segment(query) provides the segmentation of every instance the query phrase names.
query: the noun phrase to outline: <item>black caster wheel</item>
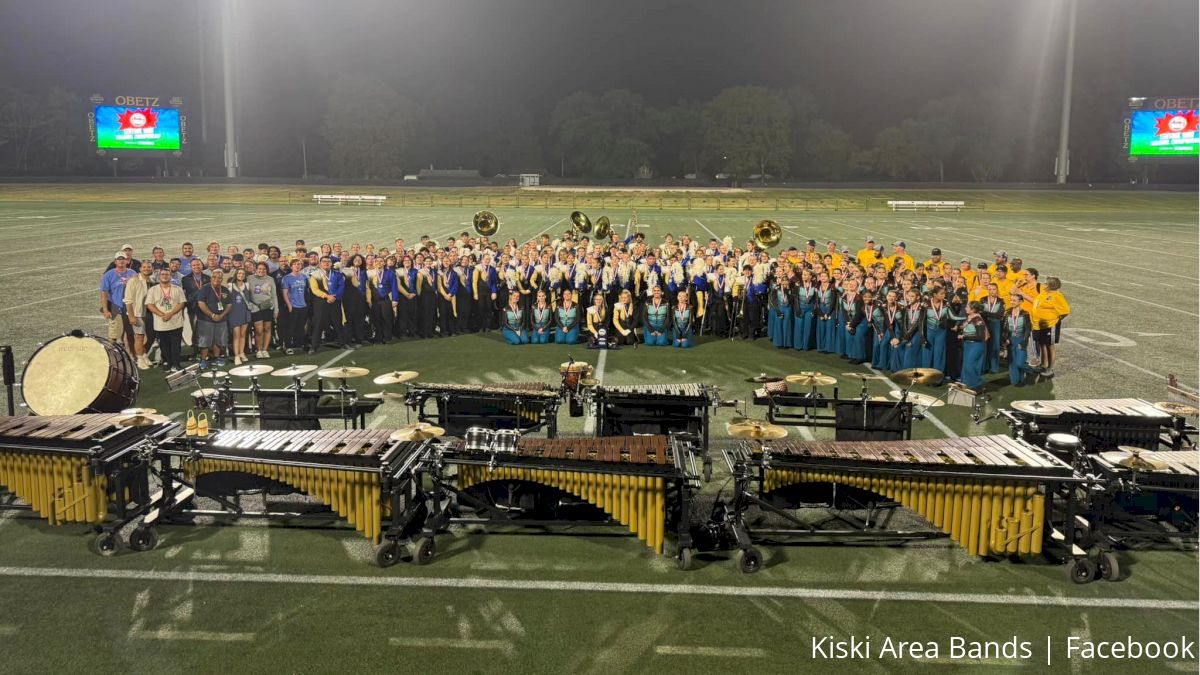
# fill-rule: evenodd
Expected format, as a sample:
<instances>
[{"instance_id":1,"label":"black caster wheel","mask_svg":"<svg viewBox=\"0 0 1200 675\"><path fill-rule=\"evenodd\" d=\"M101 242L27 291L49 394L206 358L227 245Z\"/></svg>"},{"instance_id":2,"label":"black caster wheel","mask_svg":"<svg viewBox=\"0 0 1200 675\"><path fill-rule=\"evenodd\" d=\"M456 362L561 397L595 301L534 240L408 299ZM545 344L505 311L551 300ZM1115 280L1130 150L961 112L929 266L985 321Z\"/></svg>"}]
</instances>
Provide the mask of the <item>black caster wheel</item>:
<instances>
[{"instance_id":1,"label":"black caster wheel","mask_svg":"<svg viewBox=\"0 0 1200 675\"><path fill-rule=\"evenodd\" d=\"M139 526L132 531L129 537L129 546L132 551L142 552L152 550L158 545L159 537L156 528Z\"/></svg>"},{"instance_id":2,"label":"black caster wheel","mask_svg":"<svg viewBox=\"0 0 1200 675\"><path fill-rule=\"evenodd\" d=\"M1116 554L1110 551L1103 551L1098 555L1096 564L1100 577L1107 581L1115 581L1119 579L1120 575L1120 567Z\"/></svg>"},{"instance_id":3,"label":"black caster wheel","mask_svg":"<svg viewBox=\"0 0 1200 675\"><path fill-rule=\"evenodd\" d=\"M682 547L679 551L676 557L676 561L678 569L685 571L692 569L694 562L695 549L691 547Z\"/></svg>"},{"instance_id":4,"label":"black caster wheel","mask_svg":"<svg viewBox=\"0 0 1200 675\"><path fill-rule=\"evenodd\" d=\"M1069 564L1069 573L1072 581L1077 584L1086 584L1095 580L1097 572L1097 566L1092 560L1085 558L1079 558Z\"/></svg>"},{"instance_id":5,"label":"black caster wheel","mask_svg":"<svg viewBox=\"0 0 1200 675\"><path fill-rule=\"evenodd\" d=\"M738 551L737 556L738 567L741 572L747 574L752 574L758 572L762 567L763 561L761 553L756 548L746 548Z\"/></svg>"},{"instance_id":6,"label":"black caster wheel","mask_svg":"<svg viewBox=\"0 0 1200 675\"><path fill-rule=\"evenodd\" d=\"M710 458L706 458L703 463L702 472L703 470L703 479L705 483L711 482L713 471L713 464Z\"/></svg>"},{"instance_id":7,"label":"black caster wheel","mask_svg":"<svg viewBox=\"0 0 1200 675\"><path fill-rule=\"evenodd\" d=\"M98 554L104 557L111 557L117 554L121 546L120 540L115 533L109 532L103 532L96 536L92 543L93 550Z\"/></svg>"},{"instance_id":8,"label":"black caster wheel","mask_svg":"<svg viewBox=\"0 0 1200 675\"><path fill-rule=\"evenodd\" d=\"M424 565L431 562L436 552L436 545L434 539L427 537L422 537L410 544L413 557L413 562L418 565Z\"/></svg>"},{"instance_id":9,"label":"black caster wheel","mask_svg":"<svg viewBox=\"0 0 1200 675\"><path fill-rule=\"evenodd\" d=\"M375 551L375 563L381 568L387 568L397 563L401 558L401 546L396 540L385 540L382 544L377 547Z\"/></svg>"}]
</instances>

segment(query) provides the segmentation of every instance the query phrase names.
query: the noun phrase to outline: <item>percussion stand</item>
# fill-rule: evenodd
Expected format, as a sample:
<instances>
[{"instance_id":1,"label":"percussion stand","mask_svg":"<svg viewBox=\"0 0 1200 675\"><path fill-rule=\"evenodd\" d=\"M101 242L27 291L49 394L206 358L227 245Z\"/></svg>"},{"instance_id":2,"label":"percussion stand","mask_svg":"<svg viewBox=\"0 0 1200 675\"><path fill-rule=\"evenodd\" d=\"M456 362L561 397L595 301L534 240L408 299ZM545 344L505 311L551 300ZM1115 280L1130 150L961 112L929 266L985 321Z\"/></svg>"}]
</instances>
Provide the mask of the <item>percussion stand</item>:
<instances>
[{"instance_id":1,"label":"percussion stand","mask_svg":"<svg viewBox=\"0 0 1200 675\"><path fill-rule=\"evenodd\" d=\"M303 387L304 383L302 379L298 374L293 377L293 383L286 388L293 390L294 415L298 417L299 415L299 401L300 393Z\"/></svg>"},{"instance_id":2,"label":"percussion stand","mask_svg":"<svg viewBox=\"0 0 1200 675\"><path fill-rule=\"evenodd\" d=\"M230 376L226 375L220 387L214 395L223 394L214 403L212 407L216 412L218 421L217 424L218 428L224 428L225 408L220 404L223 400L232 409L235 405L235 398L232 392L232 381ZM232 424L232 428L236 429L237 421L237 415L233 414L231 420Z\"/></svg>"},{"instance_id":3,"label":"percussion stand","mask_svg":"<svg viewBox=\"0 0 1200 675\"><path fill-rule=\"evenodd\" d=\"M339 401L339 412L343 422L343 428L346 429L347 421L345 413L346 401L347 395L353 391L347 385L347 380L344 378L339 378L339 385L338 389ZM353 407L356 399L351 398L351 406Z\"/></svg>"}]
</instances>

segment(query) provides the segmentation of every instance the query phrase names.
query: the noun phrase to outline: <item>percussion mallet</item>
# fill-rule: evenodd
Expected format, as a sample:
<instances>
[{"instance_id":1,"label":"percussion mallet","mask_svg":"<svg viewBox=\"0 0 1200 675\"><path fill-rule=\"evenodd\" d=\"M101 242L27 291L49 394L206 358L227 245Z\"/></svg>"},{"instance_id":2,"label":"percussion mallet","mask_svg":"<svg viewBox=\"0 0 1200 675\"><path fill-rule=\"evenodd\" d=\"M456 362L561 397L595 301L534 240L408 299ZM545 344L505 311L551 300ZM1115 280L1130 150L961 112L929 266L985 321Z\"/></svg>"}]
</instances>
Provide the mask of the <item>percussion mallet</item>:
<instances>
[{"instance_id":1,"label":"percussion mallet","mask_svg":"<svg viewBox=\"0 0 1200 675\"><path fill-rule=\"evenodd\" d=\"M6 399L7 413L10 417L15 415L14 385L16 381L15 376L15 364L11 346L5 345L0 347L0 361L2 361L2 370L3 382L6 392Z\"/></svg>"}]
</instances>

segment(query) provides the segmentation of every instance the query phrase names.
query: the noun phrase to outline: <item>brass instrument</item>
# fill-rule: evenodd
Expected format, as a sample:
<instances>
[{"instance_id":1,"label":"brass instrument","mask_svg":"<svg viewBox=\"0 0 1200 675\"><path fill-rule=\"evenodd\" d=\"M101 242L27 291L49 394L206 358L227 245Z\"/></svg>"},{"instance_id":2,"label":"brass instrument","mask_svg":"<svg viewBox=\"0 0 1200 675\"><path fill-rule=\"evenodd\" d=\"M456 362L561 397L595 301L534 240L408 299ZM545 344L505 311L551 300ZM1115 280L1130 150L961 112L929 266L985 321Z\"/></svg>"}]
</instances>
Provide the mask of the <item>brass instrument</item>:
<instances>
[{"instance_id":1,"label":"brass instrument","mask_svg":"<svg viewBox=\"0 0 1200 675\"><path fill-rule=\"evenodd\" d=\"M498 218L493 212L486 210L481 210L474 215L473 220L473 228L476 233L481 236L492 236L497 232L499 223Z\"/></svg>"},{"instance_id":2,"label":"brass instrument","mask_svg":"<svg viewBox=\"0 0 1200 675\"><path fill-rule=\"evenodd\" d=\"M779 244L782 238L782 229L777 221L770 219L764 219L754 226L753 231L753 239L755 246L761 250L766 250Z\"/></svg>"},{"instance_id":3,"label":"brass instrument","mask_svg":"<svg viewBox=\"0 0 1200 675\"><path fill-rule=\"evenodd\" d=\"M570 213L570 219L573 228L577 234L585 235L591 233L593 226L591 221L586 214L577 210Z\"/></svg>"},{"instance_id":4,"label":"brass instrument","mask_svg":"<svg viewBox=\"0 0 1200 675\"><path fill-rule=\"evenodd\" d=\"M596 222L594 236L596 240L602 240L606 241L610 239L613 232L610 220L607 216L601 216Z\"/></svg>"}]
</instances>

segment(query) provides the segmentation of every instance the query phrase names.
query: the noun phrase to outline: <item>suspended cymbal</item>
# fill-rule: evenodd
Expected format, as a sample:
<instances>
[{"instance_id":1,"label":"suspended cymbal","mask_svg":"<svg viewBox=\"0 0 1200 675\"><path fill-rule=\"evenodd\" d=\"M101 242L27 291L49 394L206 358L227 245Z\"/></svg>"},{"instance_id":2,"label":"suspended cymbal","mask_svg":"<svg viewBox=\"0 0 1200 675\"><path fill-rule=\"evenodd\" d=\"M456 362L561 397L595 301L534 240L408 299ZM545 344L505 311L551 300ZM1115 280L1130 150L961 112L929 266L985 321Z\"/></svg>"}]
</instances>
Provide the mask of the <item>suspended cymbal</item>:
<instances>
[{"instance_id":1,"label":"suspended cymbal","mask_svg":"<svg viewBox=\"0 0 1200 675\"><path fill-rule=\"evenodd\" d=\"M394 431L389 438L394 441L421 441L442 436L446 433L443 428L428 423L420 422L402 427Z\"/></svg>"},{"instance_id":2,"label":"suspended cymbal","mask_svg":"<svg viewBox=\"0 0 1200 675\"><path fill-rule=\"evenodd\" d=\"M1101 457L1112 464L1137 470L1154 471L1163 470L1169 467L1168 463L1158 458L1156 452L1132 446L1118 446L1117 450L1100 453Z\"/></svg>"},{"instance_id":3,"label":"suspended cymbal","mask_svg":"<svg viewBox=\"0 0 1200 675\"><path fill-rule=\"evenodd\" d=\"M387 401L394 400L405 400L405 395L401 393L389 392L376 392L372 393L364 394L363 398L375 400Z\"/></svg>"},{"instance_id":4,"label":"suspended cymbal","mask_svg":"<svg viewBox=\"0 0 1200 675\"><path fill-rule=\"evenodd\" d=\"M216 394L218 390L214 388L204 388L191 392L191 396L194 398L208 398Z\"/></svg>"},{"instance_id":5,"label":"suspended cymbal","mask_svg":"<svg viewBox=\"0 0 1200 675\"><path fill-rule=\"evenodd\" d=\"M1016 410L1030 415L1052 417L1061 415L1063 410L1050 401L1033 401L1024 400L1020 401L1013 401L1010 405Z\"/></svg>"},{"instance_id":6,"label":"suspended cymbal","mask_svg":"<svg viewBox=\"0 0 1200 675\"><path fill-rule=\"evenodd\" d=\"M906 400L916 406L921 407L941 407L945 405L945 401L941 399L931 396L914 392L908 392ZM901 399L905 392L898 390L892 390L889 395L894 399Z\"/></svg>"},{"instance_id":7,"label":"suspended cymbal","mask_svg":"<svg viewBox=\"0 0 1200 675\"><path fill-rule=\"evenodd\" d=\"M374 378L373 383L381 385L399 384L416 379L419 375L418 371L393 371L378 376Z\"/></svg>"},{"instance_id":8,"label":"suspended cymbal","mask_svg":"<svg viewBox=\"0 0 1200 675\"><path fill-rule=\"evenodd\" d=\"M884 380L889 379L885 376L871 373L851 372L844 372L840 375L844 377L862 380Z\"/></svg>"},{"instance_id":9,"label":"suspended cymbal","mask_svg":"<svg viewBox=\"0 0 1200 675\"><path fill-rule=\"evenodd\" d=\"M829 386L837 383L837 379L831 376L824 375L819 372L811 371L788 375L784 378L787 383L794 384L805 387Z\"/></svg>"},{"instance_id":10,"label":"suspended cymbal","mask_svg":"<svg viewBox=\"0 0 1200 675\"><path fill-rule=\"evenodd\" d=\"M941 381L944 376L943 372L933 368L912 368L898 371L892 374L891 379L898 383L909 385L920 384L920 385L933 384Z\"/></svg>"},{"instance_id":11,"label":"suspended cymbal","mask_svg":"<svg viewBox=\"0 0 1200 675\"><path fill-rule=\"evenodd\" d=\"M139 427L170 423L171 419L163 415L151 414L149 415L130 415L118 418L115 424L125 427Z\"/></svg>"},{"instance_id":12,"label":"suspended cymbal","mask_svg":"<svg viewBox=\"0 0 1200 675\"><path fill-rule=\"evenodd\" d=\"M219 379L227 377L229 373L225 371L217 370L215 371L207 371L200 374L200 377L214 379Z\"/></svg>"},{"instance_id":13,"label":"suspended cymbal","mask_svg":"<svg viewBox=\"0 0 1200 675\"><path fill-rule=\"evenodd\" d=\"M157 413L157 410L153 408L138 408L129 408L122 410L119 414L128 416L147 415L153 415Z\"/></svg>"},{"instance_id":14,"label":"suspended cymbal","mask_svg":"<svg viewBox=\"0 0 1200 675\"><path fill-rule=\"evenodd\" d=\"M284 377L298 377L312 372L317 370L318 366L310 364L302 364L298 365L293 365L283 368L277 369L271 372L271 376Z\"/></svg>"},{"instance_id":15,"label":"suspended cymbal","mask_svg":"<svg viewBox=\"0 0 1200 675\"><path fill-rule=\"evenodd\" d=\"M595 387L600 384L599 380L594 378L584 378L579 381L579 386L584 387Z\"/></svg>"},{"instance_id":16,"label":"suspended cymbal","mask_svg":"<svg viewBox=\"0 0 1200 675\"><path fill-rule=\"evenodd\" d=\"M1176 402L1155 402L1152 407L1174 416L1181 417L1192 417L1200 415L1200 409L1194 406Z\"/></svg>"},{"instance_id":17,"label":"suspended cymbal","mask_svg":"<svg viewBox=\"0 0 1200 675\"><path fill-rule=\"evenodd\" d=\"M235 377L255 377L268 374L274 370L273 367L265 364L254 364L250 365L244 365L233 368L228 372Z\"/></svg>"},{"instance_id":18,"label":"suspended cymbal","mask_svg":"<svg viewBox=\"0 0 1200 675\"><path fill-rule=\"evenodd\" d=\"M784 378L777 376L770 376L762 372L760 375L746 379L745 382L756 383L773 383L782 381Z\"/></svg>"},{"instance_id":19,"label":"suspended cymbal","mask_svg":"<svg viewBox=\"0 0 1200 675\"><path fill-rule=\"evenodd\" d=\"M365 368L352 366L335 367L325 368L318 371L318 376L322 378L341 379L345 379L363 377L369 375L369 370Z\"/></svg>"},{"instance_id":20,"label":"suspended cymbal","mask_svg":"<svg viewBox=\"0 0 1200 675\"><path fill-rule=\"evenodd\" d=\"M731 437L753 440L778 440L786 437L789 433L785 427L775 425L766 420L758 419L751 419L741 424L735 425L727 425L727 430Z\"/></svg>"},{"instance_id":21,"label":"suspended cymbal","mask_svg":"<svg viewBox=\"0 0 1200 675\"><path fill-rule=\"evenodd\" d=\"M592 367L589 363L577 361L575 362L565 362L560 365L560 373L592 371Z\"/></svg>"}]
</instances>

